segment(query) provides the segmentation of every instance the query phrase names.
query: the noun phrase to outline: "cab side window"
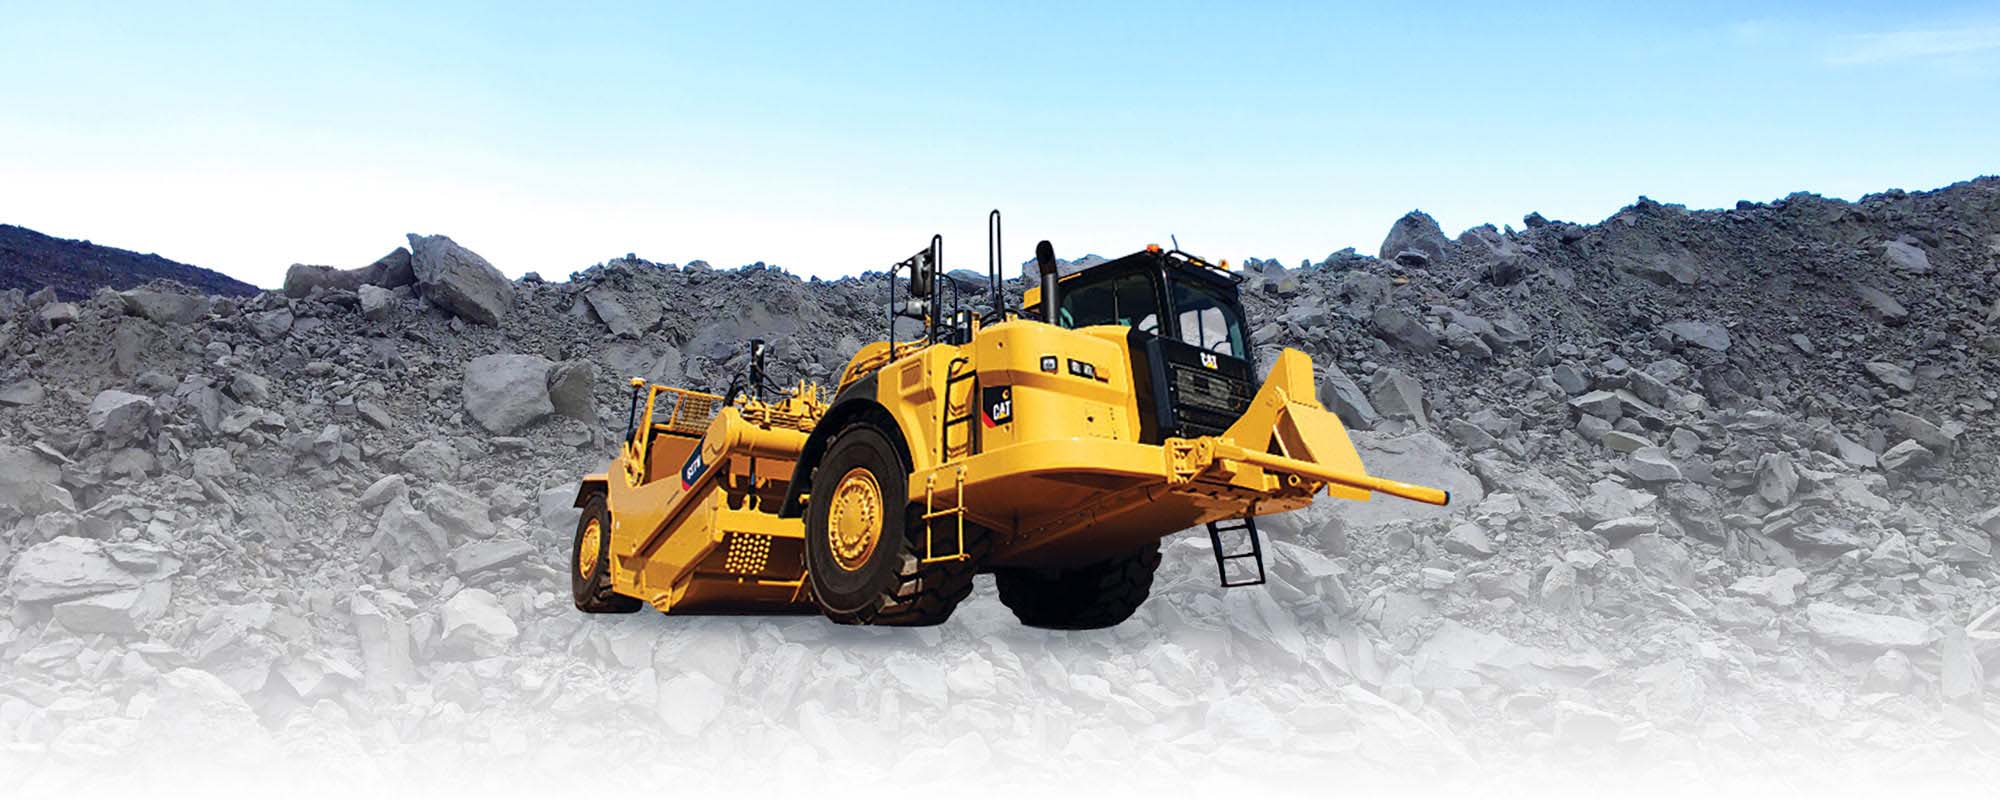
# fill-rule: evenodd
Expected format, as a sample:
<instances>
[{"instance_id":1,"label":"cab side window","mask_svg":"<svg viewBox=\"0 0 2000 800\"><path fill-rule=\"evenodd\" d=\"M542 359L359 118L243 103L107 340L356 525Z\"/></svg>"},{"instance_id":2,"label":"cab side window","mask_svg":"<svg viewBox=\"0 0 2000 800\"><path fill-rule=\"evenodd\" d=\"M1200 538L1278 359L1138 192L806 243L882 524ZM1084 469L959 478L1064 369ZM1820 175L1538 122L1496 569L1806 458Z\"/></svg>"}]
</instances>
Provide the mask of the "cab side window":
<instances>
[{"instance_id":1,"label":"cab side window","mask_svg":"<svg viewBox=\"0 0 2000 800\"><path fill-rule=\"evenodd\" d=\"M1213 291L1192 283L1176 281L1173 288L1173 296L1182 340L1201 349L1242 358L1246 356L1242 322L1235 307Z\"/></svg>"}]
</instances>

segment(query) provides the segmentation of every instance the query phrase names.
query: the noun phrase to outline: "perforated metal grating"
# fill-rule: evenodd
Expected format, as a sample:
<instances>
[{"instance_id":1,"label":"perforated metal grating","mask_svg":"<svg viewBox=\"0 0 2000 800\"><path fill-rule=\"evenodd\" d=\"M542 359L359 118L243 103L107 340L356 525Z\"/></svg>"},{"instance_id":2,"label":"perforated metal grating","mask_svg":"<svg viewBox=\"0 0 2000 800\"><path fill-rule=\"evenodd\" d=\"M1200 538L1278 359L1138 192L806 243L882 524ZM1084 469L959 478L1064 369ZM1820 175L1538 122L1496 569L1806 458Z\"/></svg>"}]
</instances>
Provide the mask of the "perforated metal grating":
<instances>
[{"instance_id":1,"label":"perforated metal grating","mask_svg":"<svg viewBox=\"0 0 2000 800\"><path fill-rule=\"evenodd\" d=\"M762 573L766 568L771 547L771 537L759 534L731 533L726 543L726 551L723 568L730 573L749 575Z\"/></svg>"}]
</instances>

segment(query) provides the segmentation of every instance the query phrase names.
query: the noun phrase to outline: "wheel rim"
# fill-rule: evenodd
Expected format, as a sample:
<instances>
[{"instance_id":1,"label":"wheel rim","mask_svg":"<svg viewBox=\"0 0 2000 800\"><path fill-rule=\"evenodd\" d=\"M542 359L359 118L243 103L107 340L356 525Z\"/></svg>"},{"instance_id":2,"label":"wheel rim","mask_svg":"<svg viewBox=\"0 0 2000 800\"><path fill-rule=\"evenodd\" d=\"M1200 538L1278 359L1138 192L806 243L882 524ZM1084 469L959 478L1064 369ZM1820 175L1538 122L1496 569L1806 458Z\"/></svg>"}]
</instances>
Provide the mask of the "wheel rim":
<instances>
[{"instance_id":1,"label":"wheel rim","mask_svg":"<svg viewBox=\"0 0 2000 800\"><path fill-rule=\"evenodd\" d=\"M869 561L879 542L882 530L883 510L882 492L873 474L864 467L856 467L844 475L835 486L829 509L827 528L833 558L839 569L856 573Z\"/></svg>"},{"instance_id":2,"label":"wheel rim","mask_svg":"<svg viewBox=\"0 0 2000 800\"><path fill-rule=\"evenodd\" d=\"M599 558L603 544L601 522L594 518L587 522L577 549L577 569L580 576L586 579L590 578Z\"/></svg>"}]
</instances>

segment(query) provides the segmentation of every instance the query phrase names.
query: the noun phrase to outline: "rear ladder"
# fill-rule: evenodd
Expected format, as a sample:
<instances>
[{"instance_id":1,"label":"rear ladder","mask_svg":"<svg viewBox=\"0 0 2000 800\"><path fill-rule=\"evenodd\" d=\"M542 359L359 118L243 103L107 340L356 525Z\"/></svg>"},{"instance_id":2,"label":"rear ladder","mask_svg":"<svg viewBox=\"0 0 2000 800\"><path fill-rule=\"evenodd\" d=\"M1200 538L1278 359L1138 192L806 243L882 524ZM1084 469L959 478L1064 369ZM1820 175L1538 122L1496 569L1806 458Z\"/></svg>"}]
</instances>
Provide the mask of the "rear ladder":
<instances>
[{"instance_id":1,"label":"rear ladder","mask_svg":"<svg viewBox=\"0 0 2000 800\"><path fill-rule=\"evenodd\" d=\"M1254 516L1240 519L1211 522L1207 525L1216 561L1220 585L1227 588L1260 585L1265 583L1266 577L1260 538ZM1229 569L1230 562L1248 559L1255 564L1255 577L1231 580ZM1225 552L1224 533L1245 532L1248 549L1230 553Z\"/></svg>"}]
</instances>

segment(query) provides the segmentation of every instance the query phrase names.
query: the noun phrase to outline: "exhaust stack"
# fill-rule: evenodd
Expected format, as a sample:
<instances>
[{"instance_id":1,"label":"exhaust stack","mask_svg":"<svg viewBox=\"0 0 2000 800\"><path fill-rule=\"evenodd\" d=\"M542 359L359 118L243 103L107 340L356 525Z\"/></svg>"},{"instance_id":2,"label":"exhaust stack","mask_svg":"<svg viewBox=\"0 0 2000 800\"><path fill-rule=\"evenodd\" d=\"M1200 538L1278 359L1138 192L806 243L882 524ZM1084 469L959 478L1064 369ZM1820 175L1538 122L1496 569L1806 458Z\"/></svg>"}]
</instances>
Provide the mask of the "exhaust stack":
<instances>
[{"instance_id":1,"label":"exhaust stack","mask_svg":"<svg viewBox=\"0 0 2000 800\"><path fill-rule=\"evenodd\" d=\"M1059 318L1058 275L1058 267L1054 254L1052 244L1046 240L1041 240L1036 247L1036 259L1041 279L1041 298L1046 321L1056 325Z\"/></svg>"}]
</instances>

